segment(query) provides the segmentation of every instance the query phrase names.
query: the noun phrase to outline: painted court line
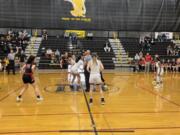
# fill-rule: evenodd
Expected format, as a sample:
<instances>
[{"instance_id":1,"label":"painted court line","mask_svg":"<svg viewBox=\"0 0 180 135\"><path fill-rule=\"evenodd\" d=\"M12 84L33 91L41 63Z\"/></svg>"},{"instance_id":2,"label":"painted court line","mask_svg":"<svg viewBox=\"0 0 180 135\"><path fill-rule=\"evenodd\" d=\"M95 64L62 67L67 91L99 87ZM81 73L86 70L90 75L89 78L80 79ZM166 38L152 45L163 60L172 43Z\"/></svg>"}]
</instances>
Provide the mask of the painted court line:
<instances>
[{"instance_id":1,"label":"painted court line","mask_svg":"<svg viewBox=\"0 0 180 135\"><path fill-rule=\"evenodd\" d=\"M40 114L23 114L25 115L17 114L18 115L14 114L10 115L12 114L7 115L9 114L0 115L3 117L21 117L28 116L26 117L31 116L51 116L55 115L53 116L68 115L87 115L90 113L47 113L43 114L39 113ZM159 114L174 113L180 113L180 111L163 111L159 112L97 112L91 113L95 115L106 114L112 115L115 114Z\"/></svg>"},{"instance_id":2,"label":"painted court line","mask_svg":"<svg viewBox=\"0 0 180 135\"><path fill-rule=\"evenodd\" d=\"M153 95L158 96L164 100L178 107L180 107L180 104L177 103L173 101L166 98L167 97L162 96L159 94L145 87L139 85L139 87L137 83L136 82L137 87L142 88L140 89L148 92L152 94Z\"/></svg>"},{"instance_id":3,"label":"painted court line","mask_svg":"<svg viewBox=\"0 0 180 135\"><path fill-rule=\"evenodd\" d=\"M167 129L171 130L176 129L180 129L180 127L176 126L178 127L142 127L126 128L120 128L104 129L97 129L97 132L104 133L115 133L122 132L127 133L125 132L129 133L132 132L132 133L137 131L135 130L167 130ZM90 129L84 130L75 130L71 129L73 130L46 130L42 131L44 130L34 131L23 131L19 132L21 131L17 132L19 131L4 132L0 132L0 134L28 134L32 133L30 134L34 133L38 134L39 133L59 133L57 132L62 133L89 133L87 132L92 133L95 131L93 130L88 130Z\"/></svg>"},{"instance_id":4,"label":"painted court line","mask_svg":"<svg viewBox=\"0 0 180 135\"><path fill-rule=\"evenodd\" d=\"M90 130L89 129L85 130L46 130L42 131L44 130L38 131L20 131L22 132L15 131L13 132L14 131L10 132L0 132L0 134L27 134L38 133L36 134L41 133L94 133L94 130ZM113 130L107 129L100 129L96 131L98 132L104 133L119 132L136 132L132 129L124 128L120 129Z\"/></svg>"},{"instance_id":5,"label":"painted court line","mask_svg":"<svg viewBox=\"0 0 180 135\"><path fill-rule=\"evenodd\" d=\"M89 116L90 116L92 126L94 134L97 135L98 135L98 133L95 121L94 120L93 114L92 114L90 106L85 92L86 91L82 90L83 92L84 97L87 107Z\"/></svg>"},{"instance_id":6,"label":"painted court line","mask_svg":"<svg viewBox=\"0 0 180 135\"><path fill-rule=\"evenodd\" d=\"M7 98L12 94L18 91L19 91L19 90L22 86L18 87L17 89L13 90L12 90L9 92L4 96L0 98L0 102L1 102Z\"/></svg>"}]
</instances>

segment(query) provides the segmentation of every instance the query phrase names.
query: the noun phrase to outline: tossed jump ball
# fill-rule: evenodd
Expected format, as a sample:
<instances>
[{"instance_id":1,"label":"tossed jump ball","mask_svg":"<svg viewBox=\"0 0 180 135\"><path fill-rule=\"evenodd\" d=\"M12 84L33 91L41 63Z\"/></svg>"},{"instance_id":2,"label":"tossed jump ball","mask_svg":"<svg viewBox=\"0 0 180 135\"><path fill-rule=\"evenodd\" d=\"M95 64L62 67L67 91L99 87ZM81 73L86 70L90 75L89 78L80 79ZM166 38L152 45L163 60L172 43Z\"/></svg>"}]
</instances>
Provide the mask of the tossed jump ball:
<instances>
[{"instance_id":1,"label":"tossed jump ball","mask_svg":"<svg viewBox=\"0 0 180 135\"><path fill-rule=\"evenodd\" d=\"M102 88L103 91L108 91L108 86L107 85L103 85Z\"/></svg>"}]
</instances>

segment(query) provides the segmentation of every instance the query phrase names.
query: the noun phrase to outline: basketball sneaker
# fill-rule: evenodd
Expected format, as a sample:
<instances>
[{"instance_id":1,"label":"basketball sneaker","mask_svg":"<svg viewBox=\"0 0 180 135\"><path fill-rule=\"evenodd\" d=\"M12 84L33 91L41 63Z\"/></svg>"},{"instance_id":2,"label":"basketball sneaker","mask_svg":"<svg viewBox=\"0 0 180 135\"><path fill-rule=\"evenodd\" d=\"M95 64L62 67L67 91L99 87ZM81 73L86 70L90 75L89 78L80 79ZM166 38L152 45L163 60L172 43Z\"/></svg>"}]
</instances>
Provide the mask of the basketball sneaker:
<instances>
[{"instance_id":1,"label":"basketball sneaker","mask_svg":"<svg viewBox=\"0 0 180 135\"><path fill-rule=\"evenodd\" d=\"M43 101L43 97L37 96L36 100L39 101Z\"/></svg>"},{"instance_id":2,"label":"basketball sneaker","mask_svg":"<svg viewBox=\"0 0 180 135\"><path fill-rule=\"evenodd\" d=\"M90 98L89 103L91 106L93 104L93 100L94 99Z\"/></svg>"},{"instance_id":3,"label":"basketball sneaker","mask_svg":"<svg viewBox=\"0 0 180 135\"><path fill-rule=\"evenodd\" d=\"M101 104L104 105L105 103L105 102L104 98L101 98Z\"/></svg>"},{"instance_id":4,"label":"basketball sneaker","mask_svg":"<svg viewBox=\"0 0 180 135\"><path fill-rule=\"evenodd\" d=\"M23 100L22 97L17 96L16 99L17 102L21 102Z\"/></svg>"}]
</instances>

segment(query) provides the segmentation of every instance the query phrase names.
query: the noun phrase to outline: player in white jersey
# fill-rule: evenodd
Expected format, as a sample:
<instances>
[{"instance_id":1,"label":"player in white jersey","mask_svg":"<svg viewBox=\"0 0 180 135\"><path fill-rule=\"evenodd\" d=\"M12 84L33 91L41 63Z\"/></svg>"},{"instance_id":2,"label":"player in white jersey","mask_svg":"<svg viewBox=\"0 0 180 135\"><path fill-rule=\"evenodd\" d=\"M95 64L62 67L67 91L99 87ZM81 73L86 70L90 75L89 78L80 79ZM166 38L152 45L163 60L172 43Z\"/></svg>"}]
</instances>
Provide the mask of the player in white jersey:
<instances>
[{"instance_id":1,"label":"player in white jersey","mask_svg":"<svg viewBox=\"0 0 180 135\"><path fill-rule=\"evenodd\" d=\"M89 101L91 105L93 102L93 90L95 89L96 85L99 85L99 87L101 95L101 104L105 104L105 102L102 88L103 82L102 82L100 73L104 68L104 67L100 60L97 59L97 55L95 54L92 55L92 60L88 62L87 69L88 72L89 70L90 74L89 82L90 84L90 101Z\"/></svg>"},{"instance_id":2,"label":"player in white jersey","mask_svg":"<svg viewBox=\"0 0 180 135\"><path fill-rule=\"evenodd\" d=\"M159 57L156 62L156 79L155 77L156 83L156 87L160 87L162 84L162 80L163 82L162 77L164 73L164 69L163 65L160 60Z\"/></svg>"},{"instance_id":3,"label":"player in white jersey","mask_svg":"<svg viewBox=\"0 0 180 135\"><path fill-rule=\"evenodd\" d=\"M80 65L79 69L78 70L80 76L80 80L81 88L84 90L86 90L86 84L84 70L84 65Z\"/></svg>"},{"instance_id":4,"label":"player in white jersey","mask_svg":"<svg viewBox=\"0 0 180 135\"><path fill-rule=\"evenodd\" d=\"M70 59L68 63L68 70L67 79L69 84L71 84L72 79L71 70L72 65L70 61L72 60Z\"/></svg>"},{"instance_id":5,"label":"player in white jersey","mask_svg":"<svg viewBox=\"0 0 180 135\"><path fill-rule=\"evenodd\" d=\"M75 63L72 59L71 62L72 67L71 65L71 71L72 79L71 84L73 84L77 76L78 84L80 84L80 75L78 71L78 69L82 66L84 66L84 63L83 59L84 59L82 55L81 57L77 63Z\"/></svg>"}]
</instances>

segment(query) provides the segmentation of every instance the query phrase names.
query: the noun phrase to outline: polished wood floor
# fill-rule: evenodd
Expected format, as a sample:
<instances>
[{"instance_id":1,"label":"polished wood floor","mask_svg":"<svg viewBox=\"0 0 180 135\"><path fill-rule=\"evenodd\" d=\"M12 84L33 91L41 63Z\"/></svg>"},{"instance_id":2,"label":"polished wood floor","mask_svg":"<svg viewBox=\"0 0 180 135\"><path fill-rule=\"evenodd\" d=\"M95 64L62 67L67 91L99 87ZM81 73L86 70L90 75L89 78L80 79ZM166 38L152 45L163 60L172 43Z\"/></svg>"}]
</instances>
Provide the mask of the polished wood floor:
<instances>
[{"instance_id":1,"label":"polished wood floor","mask_svg":"<svg viewBox=\"0 0 180 135\"><path fill-rule=\"evenodd\" d=\"M121 73L115 72L113 73L105 73L104 76L109 86L109 91L105 93L106 105L100 105L99 97L99 93L95 91L94 98L94 104L90 107L92 112L98 133L98 135L173 135L180 135L180 73L175 74L169 73L164 76L164 82L163 87L156 89L152 83L154 76L153 74L135 73ZM23 102L17 103L15 99L22 84L20 74L7 76L2 73L0 75L0 134L23 135L94 135L93 129L91 125L91 121L85 99L82 92L70 92L67 88L65 92L60 92L58 93L54 92L56 84L64 82L66 77L66 73L36 73L36 81L38 84L44 97L44 101L38 102L35 98L33 89L30 87L23 97ZM87 92L87 97L89 96Z\"/></svg>"}]
</instances>

